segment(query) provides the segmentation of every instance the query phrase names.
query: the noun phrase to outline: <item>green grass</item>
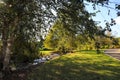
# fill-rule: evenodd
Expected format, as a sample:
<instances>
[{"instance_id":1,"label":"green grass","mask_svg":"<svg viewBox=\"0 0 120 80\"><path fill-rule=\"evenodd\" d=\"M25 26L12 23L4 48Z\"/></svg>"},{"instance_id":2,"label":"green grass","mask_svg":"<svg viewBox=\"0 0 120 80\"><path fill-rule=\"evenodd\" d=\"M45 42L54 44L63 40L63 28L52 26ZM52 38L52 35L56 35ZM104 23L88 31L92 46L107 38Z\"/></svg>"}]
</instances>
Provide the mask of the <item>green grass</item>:
<instances>
[{"instance_id":1,"label":"green grass","mask_svg":"<svg viewBox=\"0 0 120 80\"><path fill-rule=\"evenodd\" d=\"M46 51L40 51L39 55L40 54L41 56L41 52L43 56L51 55L50 54L54 51L48 51L50 50Z\"/></svg>"},{"instance_id":2,"label":"green grass","mask_svg":"<svg viewBox=\"0 0 120 80\"><path fill-rule=\"evenodd\" d=\"M67 54L60 57L54 59L54 60L44 63L46 64L41 65L36 68L31 72L30 73L28 76L28 80L120 80L120 61L117 60L103 54L95 54L95 51L81 51L83 52L78 52L70 54Z\"/></svg>"}]
</instances>

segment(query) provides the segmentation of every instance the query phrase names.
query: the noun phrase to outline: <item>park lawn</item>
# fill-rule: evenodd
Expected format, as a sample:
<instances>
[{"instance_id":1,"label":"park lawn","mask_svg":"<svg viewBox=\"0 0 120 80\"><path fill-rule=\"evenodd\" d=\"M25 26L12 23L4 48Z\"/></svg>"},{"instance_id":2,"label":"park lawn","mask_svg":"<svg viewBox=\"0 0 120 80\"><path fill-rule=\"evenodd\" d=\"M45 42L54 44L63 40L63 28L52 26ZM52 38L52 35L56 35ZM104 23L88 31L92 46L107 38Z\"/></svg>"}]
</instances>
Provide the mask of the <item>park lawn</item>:
<instances>
[{"instance_id":1,"label":"park lawn","mask_svg":"<svg viewBox=\"0 0 120 80\"><path fill-rule=\"evenodd\" d=\"M56 58L41 65L37 67L29 73L28 78L27 76L28 80L120 80L120 61L117 60L103 54L96 54L95 51L81 51L83 52L78 52L64 55Z\"/></svg>"}]
</instances>

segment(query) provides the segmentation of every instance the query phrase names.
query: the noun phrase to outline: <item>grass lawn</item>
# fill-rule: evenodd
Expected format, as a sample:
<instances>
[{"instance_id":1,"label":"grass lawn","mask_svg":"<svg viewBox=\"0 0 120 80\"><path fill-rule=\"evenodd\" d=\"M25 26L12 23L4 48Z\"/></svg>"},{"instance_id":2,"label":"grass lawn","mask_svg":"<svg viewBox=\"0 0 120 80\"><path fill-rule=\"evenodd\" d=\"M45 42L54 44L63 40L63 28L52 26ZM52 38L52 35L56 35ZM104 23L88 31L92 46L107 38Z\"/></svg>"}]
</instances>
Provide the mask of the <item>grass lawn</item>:
<instances>
[{"instance_id":1,"label":"grass lawn","mask_svg":"<svg viewBox=\"0 0 120 80\"><path fill-rule=\"evenodd\" d=\"M50 50L46 51L42 50L44 51L40 51L40 55L42 52L43 57L44 56L50 55L53 51L48 51Z\"/></svg>"},{"instance_id":2,"label":"grass lawn","mask_svg":"<svg viewBox=\"0 0 120 80\"><path fill-rule=\"evenodd\" d=\"M54 59L54 60L46 62L46 63L37 67L32 71L30 72L28 76L28 80L120 80L120 61L117 60L103 54L95 54L95 51L80 51L82 52L78 52L64 55Z\"/></svg>"}]
</instances>

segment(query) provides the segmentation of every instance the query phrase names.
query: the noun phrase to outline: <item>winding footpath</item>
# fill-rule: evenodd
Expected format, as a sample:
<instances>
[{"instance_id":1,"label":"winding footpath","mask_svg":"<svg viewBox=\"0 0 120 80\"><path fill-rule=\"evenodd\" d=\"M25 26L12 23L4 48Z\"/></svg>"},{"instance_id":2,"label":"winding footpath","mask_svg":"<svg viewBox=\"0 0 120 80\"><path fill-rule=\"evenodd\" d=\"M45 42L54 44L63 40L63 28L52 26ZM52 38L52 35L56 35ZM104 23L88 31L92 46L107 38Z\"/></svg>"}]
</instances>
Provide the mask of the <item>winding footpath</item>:
<instances>
[{"instance_id":1,"label":"winding footpath","mask_svg":"<svg viewBox=\"0 0 120 80\"><path fill-rule=\"evenodd\" d=\"M108 49L104 51L104 53L110 56L119 60L120 60L120 49Z\"/></svg>"}]
</instances>

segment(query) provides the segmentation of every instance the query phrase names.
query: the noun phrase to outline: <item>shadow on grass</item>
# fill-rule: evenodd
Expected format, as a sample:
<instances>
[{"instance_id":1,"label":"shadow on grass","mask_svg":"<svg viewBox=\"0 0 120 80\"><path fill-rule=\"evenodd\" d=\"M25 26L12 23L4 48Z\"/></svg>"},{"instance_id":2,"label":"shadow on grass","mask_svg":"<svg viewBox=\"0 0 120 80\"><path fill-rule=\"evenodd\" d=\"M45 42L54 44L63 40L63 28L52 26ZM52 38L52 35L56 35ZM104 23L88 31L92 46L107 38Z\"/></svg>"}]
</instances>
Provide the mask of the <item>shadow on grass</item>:
<instances>
[{"instance_id":1,"label":"shadow on grass","mask_svg":"<svg viewBox=\"0 0 120 80\"><path fill-rule=\"evenodd\" d=\"M72 57L70 53L70 55L61 56L61 57L49 62L45 63L46 64L39 66L41 67L38 67L31 72L30 73L29 77L28 75L28 80L120 80L120 62L118 61L116 61L110 58L106 57L104 57L108 59L99 60L102 56L102 54L100 58L100 55L96 57L94 55L92 59L90 55L86 57L86 56L81 57L80 53L79 56L78 54L76 55L72 54Z\"/></svg>"}]
</instances>

